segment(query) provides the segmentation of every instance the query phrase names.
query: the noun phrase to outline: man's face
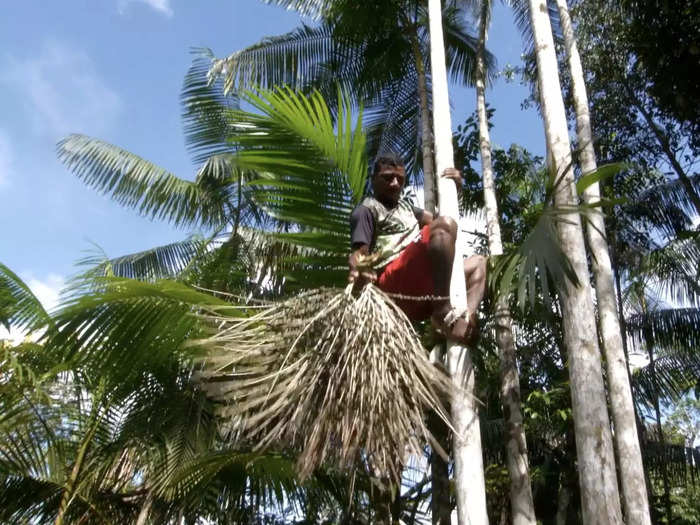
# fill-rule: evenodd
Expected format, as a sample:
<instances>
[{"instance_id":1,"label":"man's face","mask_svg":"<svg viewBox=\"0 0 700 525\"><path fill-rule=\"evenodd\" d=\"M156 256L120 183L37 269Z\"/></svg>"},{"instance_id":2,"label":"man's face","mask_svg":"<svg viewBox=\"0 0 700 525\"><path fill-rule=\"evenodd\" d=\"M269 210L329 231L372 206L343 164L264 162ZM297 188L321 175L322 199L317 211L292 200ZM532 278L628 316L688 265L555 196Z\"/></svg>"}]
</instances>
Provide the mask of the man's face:
<instances>
[{"instance_id":1,"label":"man's face","mask_svg":"<svg viewBox=\"0 0 700 525\"><path fill-rule=\"evenodd\" d=\"M405 171L404 167L398 167L382 164L373 179L373 183L374 195L376 199L386 204L395 205L398 201L405 182Z\"/></svg>"}]
</instances>

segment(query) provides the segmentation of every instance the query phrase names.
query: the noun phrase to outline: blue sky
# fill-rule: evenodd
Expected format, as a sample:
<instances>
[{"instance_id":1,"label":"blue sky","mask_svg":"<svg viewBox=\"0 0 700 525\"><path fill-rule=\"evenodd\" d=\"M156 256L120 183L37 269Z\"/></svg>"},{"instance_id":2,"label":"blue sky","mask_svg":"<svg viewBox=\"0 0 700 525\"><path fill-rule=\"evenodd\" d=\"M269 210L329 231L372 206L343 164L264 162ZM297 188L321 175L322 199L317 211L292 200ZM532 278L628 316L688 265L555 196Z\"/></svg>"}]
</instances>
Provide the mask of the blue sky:
<instances>
[{"instance_id":1,"label":"blue sky","mask_svg":"<svg viewBox=\"0 0 700 525\"><path fill-rule=\"evenodd\" d=\"M56 160L55 143L69 133L78 132L97 137L132 151L182 177L192 178L195 170L185 149L181 125L179 97L182 81L192 59L191 47L209 47L220 57L269 36L286 32L301 23L297 14L253 0L62 0L58 2L30 0L6 4L0 22L0 224L2 228L0 260L27 281L49 307L55 303L57 291L65 279L76 272L74 264L97 244L112 258L184 238L190 233L141 217L87 188ZM519 108L528 91L521 85L500 80L486 96L496 112L493 143L506 147L514 141L541 155L544 145L542 125L535 111ZM497 56L500 66L520 64L521 40L509 13L498 3L489 38L489 49ZM469 89L451 89L453 127L474 111L475 92Z\"/></svg>"}]
</instances>

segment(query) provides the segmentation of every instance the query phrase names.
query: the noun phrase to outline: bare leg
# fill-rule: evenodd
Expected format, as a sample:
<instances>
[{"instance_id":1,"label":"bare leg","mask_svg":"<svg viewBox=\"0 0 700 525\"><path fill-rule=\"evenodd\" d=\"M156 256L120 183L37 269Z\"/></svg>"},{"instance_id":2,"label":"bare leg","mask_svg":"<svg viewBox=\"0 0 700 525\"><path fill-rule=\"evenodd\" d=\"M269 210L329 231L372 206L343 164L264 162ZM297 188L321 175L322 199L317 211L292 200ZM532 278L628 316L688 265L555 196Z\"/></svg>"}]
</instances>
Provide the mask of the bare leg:
<instances>
[{"instance_id":1,"label":"bare leg","mask_svg":"<svg viewBox=\"0 0 700 525\"><path fill-rule=\"evenodd\" d=\"M444 326L445 315L450 311L451 307L449 299L450 284L452 267L454 262L454 248L457 235L457 225L453 219L446 217L439 217L430 224L430 237L428 251L431 261L434 289L437 296L449 298L433 303L432 322L444 332L448 328ZM463 318L458 318L449 329L449 334L451 338L468 342L473 336L472 332L475 332L475 325L472 329L472 323Z\"/></svg>"},{"instance_id":2,"label":"bare leg","mask_svg":"<svg viewBox=\"0 0 700 525\"><path fill-rule=\"evenodd\" d=\"M431 260L432 273L435 295L442 297L449 297L449 293L451 274L454 258L454 249L457 233L457 226L454 220L446 217L440 217L430 223L430 236L428 248L428 253ZM443 317L450 309L450 300L435 301L433 309L434 313Z\"/></svg>"},{"instance_id":3,"label":"bare leg","mask_svg":"<svg viewBox=\"0 0 700 525\"><path fill-rule=\"evenodd\" d=\"M473 255L464 260L464 268L467 291L467 302L469 311L474 312L478 311L479 306L484 296L486 285L486 257L479 255Z\"/></svg>"}]
</instances>

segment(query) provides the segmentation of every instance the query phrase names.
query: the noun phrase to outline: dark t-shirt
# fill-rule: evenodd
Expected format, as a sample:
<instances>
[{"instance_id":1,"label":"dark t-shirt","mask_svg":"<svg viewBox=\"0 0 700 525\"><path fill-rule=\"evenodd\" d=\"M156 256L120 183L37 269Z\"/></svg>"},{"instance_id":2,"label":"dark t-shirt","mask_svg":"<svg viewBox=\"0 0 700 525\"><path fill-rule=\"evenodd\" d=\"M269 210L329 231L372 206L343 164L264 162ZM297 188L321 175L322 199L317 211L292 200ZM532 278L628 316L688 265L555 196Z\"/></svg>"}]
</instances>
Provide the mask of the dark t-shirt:
<instances>
[{"instance_id":1,"label":"dark t-shirt","mask_svg":"<svg viewBox=\"0 0 700 525\"><path fill-rule=\"evenodd\" d=\"M370 246L370 253L374 248L374 231L375 227L373 214L369 208L363 205L358 205L353 211L350 218L351 238L351 245L353 250L358 248L364 244ZM413 210L417 221L421 220L424 210L413 206Z\"/></svg>"}]
</instances>

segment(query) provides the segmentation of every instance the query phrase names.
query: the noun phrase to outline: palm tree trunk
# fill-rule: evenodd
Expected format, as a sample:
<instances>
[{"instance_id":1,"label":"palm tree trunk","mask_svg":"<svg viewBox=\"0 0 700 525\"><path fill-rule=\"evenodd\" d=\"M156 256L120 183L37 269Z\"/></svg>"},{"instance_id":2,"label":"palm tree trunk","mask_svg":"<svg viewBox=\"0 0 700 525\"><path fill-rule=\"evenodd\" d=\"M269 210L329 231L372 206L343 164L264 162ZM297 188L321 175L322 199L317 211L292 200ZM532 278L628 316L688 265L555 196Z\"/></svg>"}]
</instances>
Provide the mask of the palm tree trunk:
<instances>
[{"instance_id":1,"label":"palm tree trunk","mask_svg":"<svg viewBox=\"0 0 700 525\"><path fill-rule=\"evenodd\" d=\"M451 506L448 463L434 449L430 456L431 480L431 518L433 525L451 525L451 516L452 510ZM435 439L444 451L448 450L447 442L449 435L449 429L443 420L437 414L431 413L428 418L429 429ZM440 346L436 346L431 353L431 361L440 363L444 362L444 354Z\"/></svg>"},{"instance_id":2,"label":"palm tree trunk","mask_svg":"<svg viewBox=\"0 0 700 525\"><path fill-rule=\"evenodd\" d=\"M430 124L430 117L425 66L419 44L416 21L414 21L411 42L417 75L421 120L421 134L424 187L424 209L433 214L435 210L436 199L434 165L432 156L433 140ZM430 457L432 481L431 514L433 525L451 525L451 508L449 486L449 474L448 465L439 454L433 452ZM439 417L432 417L430 421L430 430L443 448L448 436L448 428ZM435 351L440 363L444 360L442 349L438 347Z\"/></svg>"},{"instance_id":3,"label":"palm tree trunk","mask_svg":"<svg viewBox=\"0 0 700 525\"><path fill-rule=\"evenodd\" d=\"M570 377L583 519L584 524L621 524L622 520L611 433L602 373L586 254L579 213L568 213L557 221L558 236L564 253L569 257L579 282L578 287L567 281L563 283L562 312L564 340L569 356ZM562 208L576 205L569 136L546 0L529 0L531 21L535 40L539 89L546 136L558 182L554 197L556 206Z\"/></svg>"},{"instance_id":4,"label":"palm tree trunk","mask_svg":"<svg viewBox=\"0 0 700 525\"><path fill-rule=\"evenodd\" d=\"M474 395L475 385L474 369L468 349L448 339L447 357L448 367L456 386L451 401L452 422L455 431L453 444L455 467L454 475L458 521L460 525L482 525L488 523L480 429L476 400ZM435 140L436 168L438 173L454 165L452 138L442 24L441 0L429 0L429 13L433 91L433 111ZM466 309L466 289L463 266L461 234L459 227L450 287L451 302L454 307ZM454 184L450 179L438 178L438 197L441 215L459 221L459 213L457 195Z\"/></svg>"},{"instance_id":5,"label":"palm tree trunk","mask_svg":"<svg viewBox=\"0 0 700 525\"><path fill-rule=\"evenodd\" d=\"M652 335L649 328L645 326L644 331L647 344L647 350L649 358L649 369L652 383L654 408L658 434L658 442L664 451L666 447L665 435L663 431L659 399L659 388L655 365L656 362L652 345ZM662 461L660 465L661 469L664 494L663 501L666 514L667 523L672 523L672 516L670 496L670 486L666 462ZM648 315L646 302L643 298L642 303L642 310L644 315Z\"/></svg>"},{"instance_id":6,"label":"palm tree trunk","mask_svg":"<svg viewBox=\"0 0 700 525\"><path fill-rule=\"evenodd\" d=\"M644 470L635 419L634 407L622 339L620 323L617 314L613 276L604 220L599 207L594 207L589 215L586 233L592 256L599 321L600 332L605 358L610 400L615 430L614 437L617 449L625 513L628 523L650 525L649 505L644 479ZM584 76L566 0L557 0L561 26L563 31L573 90L581 168L583 174L591 173L597 169ZM584 199L589 205L600 200L599 183L594 183L585 190Z\"/></svg>"},{"instance_id":7,"label":"palm tree trunk","mask_svg":"<svg viewBox=\"0 0 700 525\"><path fill-rule=\"evenodd\" d=\"M424 186L424 209L434 214L436 201L435 182L435 177L432 148L433 140L430 124L430 117L427 86L425 67L422 54L420 50L417 32L417 24L414 23L411 41L417 75L417 86L419 98L421 121L421 135L422 155Z\"/></svg>"},{"instance_id":8,"label":"palm tree trunk","mask_svg":"<svg viewBox=\"0 0 700 525\"><path fill-rule=\"evenodd\" d=\"M526 440L522 420L519 379L515 354L515 344L512 331L512 319L506 297L498 297L496 305L496 336L500 357L501 393L506 432L506 460L511 480L510 496L513 525L534 525L536 521L530 479ZM482 0L479 27L479 37L476 62L477 72L476 85L479 126L479 141L482 169L483 189L487 220L487 227L490 255L499 255L503 253L500 225L491 158L491 147L486 110L485 95L486 74L484 57L490 6L489 0Z\"/></svg>"},{"instance_id":9,"label":"palm tree trunk","mask_svg":"<svg viewBox=\"0 0 700 525\"><path fill-rule=\"evenodd\" d=\"M153 501L150 491L149 491L146 496L145 500L141 508L138 516L135 525L146 525L150 511Z\"/></svg>"},{"instance_id":10,"label":"palm tree trunk","mask_svg":"<svg viewBox=\"0 0 700 525\"><path fill-rule=\"evenodd\" d=\"M84 460L93 437L97 429L97 420L99 413L99 404L98 400L93 400L93 406L89 420L89 425L79 447L77 456L64 490L59 504L59 508L54 525L63 525L66 513L74 496L75 488L83 466Z\"/></svg>"},{"instance_id":11,"label":"palm tree trunk","mask_svg":"<svg viewBox=\"0 0 700 525\"><path fill-rule=\"evenodd\" d=\"M555 521L556 525L566 525L569 505L571 495L566 481L562 475L560 480L559 491L557 497L557 511L555 517Z\"/></svg>"}]
</instances>

